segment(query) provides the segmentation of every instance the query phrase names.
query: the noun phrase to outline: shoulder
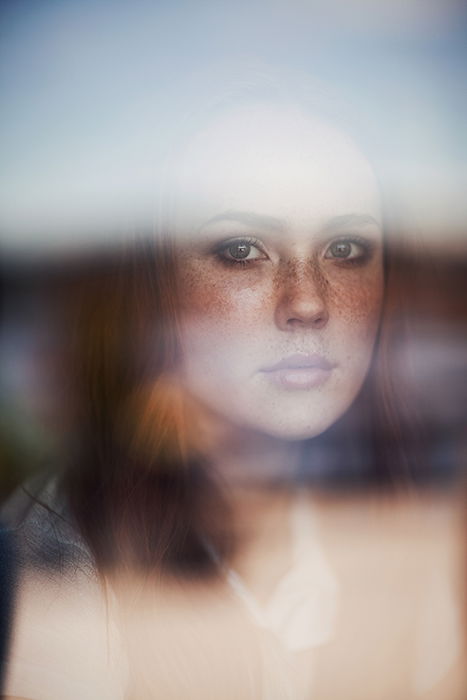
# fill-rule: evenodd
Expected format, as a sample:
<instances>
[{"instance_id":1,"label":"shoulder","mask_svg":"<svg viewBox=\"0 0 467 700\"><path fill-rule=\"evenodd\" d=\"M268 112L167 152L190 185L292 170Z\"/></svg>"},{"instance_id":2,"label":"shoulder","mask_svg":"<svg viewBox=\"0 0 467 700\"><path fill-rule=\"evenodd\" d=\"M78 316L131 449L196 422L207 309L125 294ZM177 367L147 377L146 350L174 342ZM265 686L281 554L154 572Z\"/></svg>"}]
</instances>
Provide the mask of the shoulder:
<instances>
[{"instance_id":1,"label":"shoulder","mask_svg":"<svg viewBox=\"0 0 467 700\"><path fill-rule=\"evenodd\" d=\"M13 625L7 664L4 693L8 696L26 698L33 700L76 700L86 698L101 700L116 700L123 698L126 685L126 659L120 634L116 601L112 590L100 580L89 549L78 532L57 479L31 482L22 487L6 506L1 516L14 536L18 561Z\"/></svg>"},{"instance_id":2,"label":"shoulder","mask_svg":"<svg viewBox=\"0 0 467 700\"><path fill-rule=\"evenodd\" d=\"M12 538L20 571L34 571L50 577L56 576L68 576L72 578L80 573L91 578L96 578L96 570L90 550L79 532L68 505L66 496L60 485L59 478L46 475L31 480L20 486L4 507L1 514L2 521L8 529Z\"/></svg>"}]
</instances>

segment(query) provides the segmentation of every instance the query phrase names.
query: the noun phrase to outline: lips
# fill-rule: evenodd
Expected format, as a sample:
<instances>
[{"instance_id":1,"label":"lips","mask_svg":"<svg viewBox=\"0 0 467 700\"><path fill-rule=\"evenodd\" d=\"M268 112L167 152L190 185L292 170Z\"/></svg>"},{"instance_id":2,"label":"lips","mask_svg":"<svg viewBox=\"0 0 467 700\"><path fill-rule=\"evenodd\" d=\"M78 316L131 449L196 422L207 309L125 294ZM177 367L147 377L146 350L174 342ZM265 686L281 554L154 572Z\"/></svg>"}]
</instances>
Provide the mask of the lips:
<instances>
[{"instance_id":1,"label":"lips","mask_svg":"<svg viewBox=\"0 0 467 700\"><path fill-rule=\"evenodd\" d=\"M286 357L273 365L265 367L261 371L272 383L282 388L290 390L303 389L310 389L318 386L324 383L329 377L336 365L320 355L316 354L297 353Z\"/></svg>"},{"instance_id":2,"label":"lips","mask_svg":"<svg viewBox=\"0 0 467 700\"><path fill-rule=\"evenodd\" d=\"M275 364L269 367L263 368L262 372L274 372L279 370L317 368L325 370L329 370L333 369L334 365L321 355L315 354L297 353L284 358Z\"/></svg>"}]
</instances>

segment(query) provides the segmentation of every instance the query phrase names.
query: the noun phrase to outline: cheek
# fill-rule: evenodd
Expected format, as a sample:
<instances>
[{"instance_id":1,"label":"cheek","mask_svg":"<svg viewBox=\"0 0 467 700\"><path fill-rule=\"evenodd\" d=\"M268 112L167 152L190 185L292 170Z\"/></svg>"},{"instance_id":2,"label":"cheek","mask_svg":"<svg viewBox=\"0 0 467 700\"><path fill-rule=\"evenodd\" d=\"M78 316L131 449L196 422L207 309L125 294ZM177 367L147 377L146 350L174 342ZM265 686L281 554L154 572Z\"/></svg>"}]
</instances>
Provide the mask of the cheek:
<instances>
[{"instance_id":1,"label":"cheek","mask_svg":"<svg viewBox=\"0 0 467 700\"><path fill-rule=\"evenodd\" d=\"M227 269L224 273L197 270L197 266L192 266L183 272L181 277L182 285L182 317L190 321L190 325L198 323L206 328L210 327L234 334L238 334L243 332L250 333L252 328L256 328L267 315L272 301L272 295L270 285L266 277L247 271L237 271L233 273Z\"/></svg>"},{"instance_id":2,"label":"cheek","mask_svg":"<svg viewBox=\"0 0 467 700\"><path fill-rule=\"evenodd\" d=\"M374 338L379 322L382 304L383 290L383 279L381 270L376 269L371 271L363 278L352 277L350 272L346 279L340 279L338 283L329 285L328 302L330 317L339 327L342 334L342 340L351 338L356 336L364 340L370 341Z\"/></svg>"},{"instance_id":3,"label":"cheek","mask_svg":"<svg viewBox=\"0 0 467 700\"><path fill-rule=\"evenodd\" d=\"M330 404L332 409L340 413L353 401L366 377L373 355L373 351L380 320L383 292L383 285L382 274L377 273L364 283L358 282L346 284L345 287L334 287L331 304L334 321L334 329L332 335L332 344L340 365L336 375L335 390Z\"/></svg>"}]
</instances>

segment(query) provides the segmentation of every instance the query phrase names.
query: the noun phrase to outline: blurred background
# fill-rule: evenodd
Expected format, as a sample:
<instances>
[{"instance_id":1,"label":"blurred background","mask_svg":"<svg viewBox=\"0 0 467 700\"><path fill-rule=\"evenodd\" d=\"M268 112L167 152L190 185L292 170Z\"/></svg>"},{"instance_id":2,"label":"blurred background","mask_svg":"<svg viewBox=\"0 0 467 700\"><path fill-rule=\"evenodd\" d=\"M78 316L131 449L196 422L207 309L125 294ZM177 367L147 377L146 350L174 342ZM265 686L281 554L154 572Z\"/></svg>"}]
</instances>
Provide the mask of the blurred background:
<instances>
[{"instance_id":1,"label":"blurred background","mask_svg":"<svg viewBox=\"0 0 467 700\"><path fill-rule=\"evenodd\" d=\"M418 329L411 347L400 349L400 382L410 381L418 397L427 431L425 479L450 484L461 474L466 407L467 267L467 128L467 6L460 0L272 0L265 2L110 0L2 0L0 7L0 278L1 300L0 345L0 496L6 496L24 477L66 450L67 416L56 408L67 403L66 371L60 362L74 328L63 301L75 284L96 270L101 274L113 269L116 250L121 243L151 228L164 160L177 122L209 97L209 91L227 76L248 74L248 70L298 75L338 95L359 122L367 144L377 156L379 173L387 198L392 235L409 230L422 244L414 295L407 301Z\"/></svg>"}]
</instances>

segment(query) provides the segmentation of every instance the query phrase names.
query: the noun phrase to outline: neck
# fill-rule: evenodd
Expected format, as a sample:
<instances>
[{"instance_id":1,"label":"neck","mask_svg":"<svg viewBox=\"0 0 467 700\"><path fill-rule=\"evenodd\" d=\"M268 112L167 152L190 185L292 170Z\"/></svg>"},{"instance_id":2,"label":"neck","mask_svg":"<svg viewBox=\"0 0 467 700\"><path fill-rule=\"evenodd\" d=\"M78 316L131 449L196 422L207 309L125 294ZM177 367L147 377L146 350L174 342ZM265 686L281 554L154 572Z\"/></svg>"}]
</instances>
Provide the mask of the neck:
<instances>
[{"instance_id":1,"label":"neck","mask_svg":"<svg viewBox=\"0 0 467 700\"><path fill-rule=\"evenodd\" d=\"M296 479L300 463L301 447L300 442L290 442L250 431L235 428L224 431L217 436L217 440L210 446L209 459L215 470L228 489L238 493L267 491L292 482Z\"/></svg>"},{"instance_id":2,"label":"neck","mask_svg":"<svg viewBox=\"0 0 467 700\"><path fill-rule=\"evenodd\" d=\"M231 533L237 545L236 554L231 565L261 598L270 592L271 586L290 564L290 511L296 477L300 463L301 443L294 443L247 431L229 428L216 432L216 442L211 440L208 455L209 463L223 484L227 501L230 507L230 521Z\"/></svg>"}]
</instances>

